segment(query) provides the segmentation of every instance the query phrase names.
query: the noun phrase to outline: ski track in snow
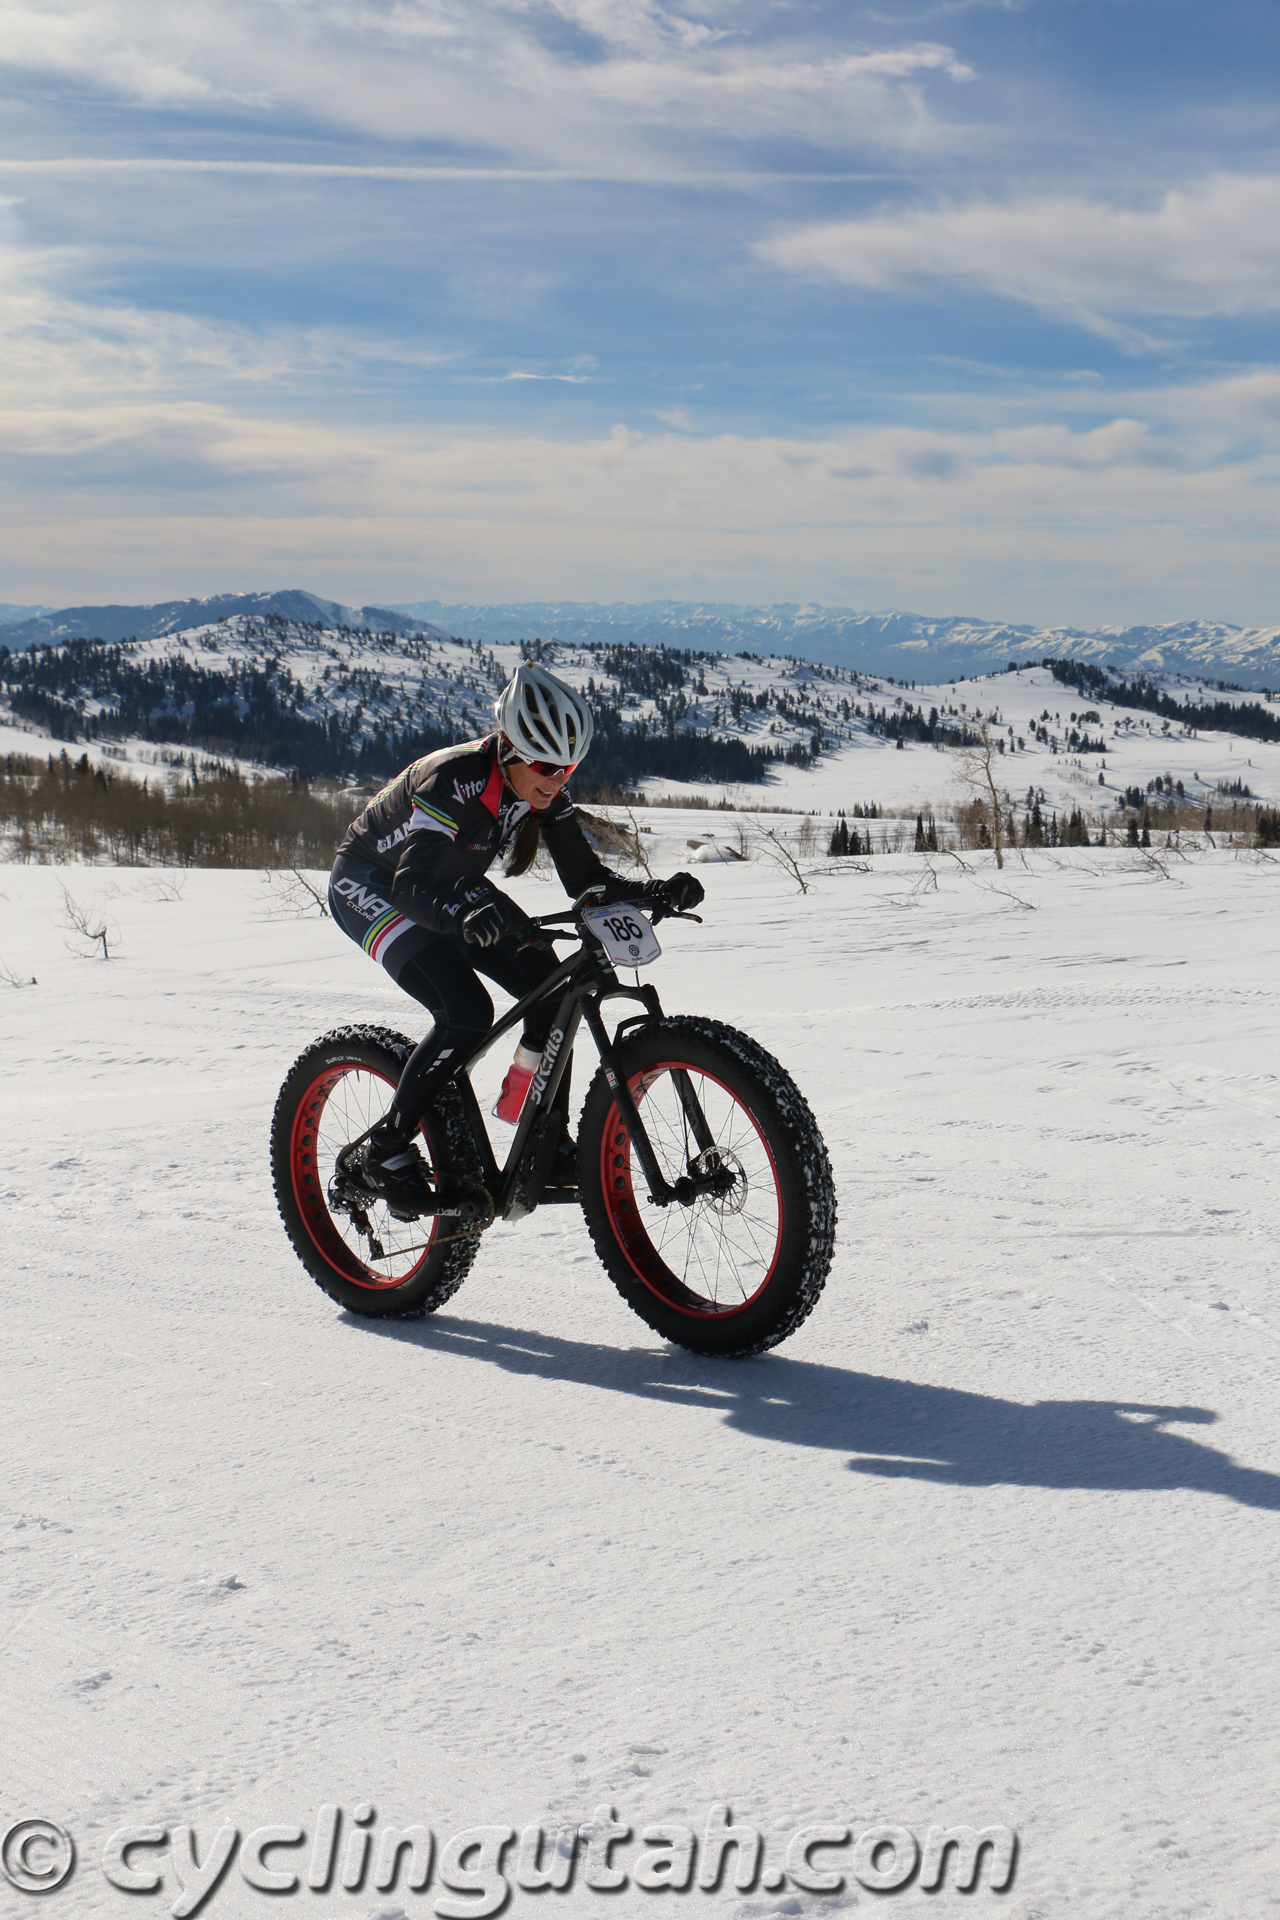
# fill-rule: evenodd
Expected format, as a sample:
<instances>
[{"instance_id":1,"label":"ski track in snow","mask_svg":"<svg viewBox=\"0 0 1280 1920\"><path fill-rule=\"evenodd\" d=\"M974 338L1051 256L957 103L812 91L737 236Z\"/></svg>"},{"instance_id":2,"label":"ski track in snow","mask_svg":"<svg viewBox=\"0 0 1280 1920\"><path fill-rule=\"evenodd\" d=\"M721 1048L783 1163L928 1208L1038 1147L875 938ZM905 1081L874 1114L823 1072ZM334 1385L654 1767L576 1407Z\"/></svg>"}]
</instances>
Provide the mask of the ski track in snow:
<instances>
[{"instance_id":1,"label":"ski track in snow","mask_svg":"<svg viewBox=\"0 0 1280 1920\"><path fill-rule=\"evenodd\" d=\"M265 919L259 875L197 871L166 901L146 871L6 866L0 873L0 960L37 987L1 987L6 1236L3 1548L6 1816L40 1812L76 1834L80 1868L40 1911L92 1916L170 1911L177 1882L150 1903L111 1889L98 1868L104 1838L122 1825L195 1826L203 1850L221 1824L312 1823L321 1802L374 1805L379 1825L568 1825L612 1804L623 1822L703 1825L715 1800L765 1832L772 1862L801 1825L1009 1825L1021 1838L1012 1890L896 1894L891 1913L994 1908L1013 1917L1255 1916L1274 1909L1280 1653L1272 1587L1280 1516L1280 1315L1274 1299L1280 998L1275 861L1199 854L1160 879L1117 850L1068 866L1031 855L998 878L980 855L924 893L908 857L818 877L805 897L764 864L706 867L705 925L665 925L655 979L668 1010L705 1012L746 1028L783 1060L814 1107L836 1168L841 1226L828 1290L801 1332L774 1354L744 1363L704 1361L663 1346L614 1294L574 1211L493 1228L461 1293L429 1321L380 1325L343 1314L313 1287L283 1238L270 1189L266 1138L276 1089L300 1047L330 1026L368 1019L420 1033L419 1011L325 921ZM659 1899L730 1916L879 1907L876 1893L735 1892ZM107 964L66 951L59 884L114 916L121 947ZM287 1908L352 1916L432 1913L430 1891L299 1893ZM279 1911L232 1869L201 1912L235 1917ZM594 1895L580 1885L557 1899L570 1914L652 1912L653 1894ZM559 889L530 877L514 887L531 912L557 908ZM0 1913L30 1916L33 1902L0 1884ZM654 849L659 871L688 857L676 838ZM585 1038L575 1067L575 1105L593 1070Z\"/></svg>"}]
</instances>

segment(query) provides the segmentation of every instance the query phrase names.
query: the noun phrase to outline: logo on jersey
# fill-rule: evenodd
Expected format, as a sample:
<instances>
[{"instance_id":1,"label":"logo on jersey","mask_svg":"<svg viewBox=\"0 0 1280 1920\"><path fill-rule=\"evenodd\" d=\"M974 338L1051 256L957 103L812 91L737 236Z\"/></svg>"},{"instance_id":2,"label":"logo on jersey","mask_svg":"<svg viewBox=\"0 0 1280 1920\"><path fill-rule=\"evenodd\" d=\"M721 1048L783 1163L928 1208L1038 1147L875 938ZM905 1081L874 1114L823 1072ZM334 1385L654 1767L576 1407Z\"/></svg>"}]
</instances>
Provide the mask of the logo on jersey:
<instances>
[{"instance_id":1,"label":"logo on jersey","mask_svg":"<svg viewBox=\"0 0 1280 1920\"><path fill-rule=\"evenodd\" d=\"M391 910L390 903L355 880L345 878L334 882L334 890L357 915L371 921Z\"/></svg>"}]
</instances>

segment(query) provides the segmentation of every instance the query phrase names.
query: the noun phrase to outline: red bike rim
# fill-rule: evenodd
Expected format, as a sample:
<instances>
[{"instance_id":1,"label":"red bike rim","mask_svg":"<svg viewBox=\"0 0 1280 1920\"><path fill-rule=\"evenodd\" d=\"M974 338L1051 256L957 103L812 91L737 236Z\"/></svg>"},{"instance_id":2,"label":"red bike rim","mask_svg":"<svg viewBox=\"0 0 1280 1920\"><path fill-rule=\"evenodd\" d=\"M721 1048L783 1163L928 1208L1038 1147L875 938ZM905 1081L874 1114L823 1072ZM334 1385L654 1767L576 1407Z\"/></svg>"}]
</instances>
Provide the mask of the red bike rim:
<instances>
[{"instance_id":1,"label":"red bike rim","mask_svg":"<svg viewBox=\"0 0 1280 1920\"><path fill-rule=\"evenodd\" d=\"M355 1062L349 1065L327 1070L311 1084L296 1108L289 1149L292 1190L307 1233L326 1262L346 1280L370 1291L384 1291L400 1287L416 1276L429 1255L439 1225L435 1217L408 1223L395 1222L379 1207L380 1225L385 1216L391 1237L411 1236L412 1245L404 1249L403 1258L416 1251L418 1256L407 1270L388 1275L362 1258L342 1235L328 1206L326 1192L336 1149L364 1129L359 1124L334 1142L321 1141L326 1112L336 1088L354 1073L362 1073L394 1090L395 1083L386 1076Z\"/></svg>"},{"instance_id":2,"label":"red bike rim","mask_svg":"<svg viewBox=\"0 0 1280 1920\"><path fill-rule=\"evenodd\" d=\"M738 1159L748 1141L759 1169L756 1184L768 1190L755 1204L765 1210L744 1230L740 1224L728 1232L731 1252L744 1252L750 1272L750 1289L737 1277L733 1260L724 1276L726 1297L721 1298L721 1271L702 1256L690 1261L696 1232L705 1226L713 1250L719 1240L722 1256L726 1234L724 1213L708 1200L687 1210L675 1202L661 1210L637 1201L632 1167L644 1188L647 1184L615 1104L610 1107L602 1139L600 1173L605 1206L614 1235L634 1273L654 1295L676 1311L699 1318L727 1318L746 1310L771 1282L780 1255L784 1224L783 1198L776 1164L767 1142L750 1111L721 1080L682 1061L661 1062L631 1077L628 1084L667 1178L674 1182L686 1167L668 1164L642 1105L662 1076L682 1067L699 1085L717 1088L727 1103L726 1115L739 1116L745 1124L737 1142L719 1138L722 1128L713 1127L717 1145L732 1151ZM677 1218L682 1218L683 1234L669 1230ZM649 1228L663 1223L656 1243Z\"/></svg>"}]
</instances>

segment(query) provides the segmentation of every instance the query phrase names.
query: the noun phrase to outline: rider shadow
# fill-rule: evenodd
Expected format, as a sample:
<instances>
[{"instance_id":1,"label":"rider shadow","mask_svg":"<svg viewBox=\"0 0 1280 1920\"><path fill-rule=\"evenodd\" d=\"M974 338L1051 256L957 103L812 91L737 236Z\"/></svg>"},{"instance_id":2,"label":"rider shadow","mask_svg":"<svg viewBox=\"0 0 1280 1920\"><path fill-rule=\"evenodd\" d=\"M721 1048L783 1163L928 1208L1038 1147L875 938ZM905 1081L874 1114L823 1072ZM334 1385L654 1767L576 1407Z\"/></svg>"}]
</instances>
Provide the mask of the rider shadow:
<instances>
[{"instance_id":1,"label":"rider shadow","mask_svg":"<svg viewBox=\"0 0 1280 1920\"><path fill-rule=\"evenodd\" d=\"M1059 1490L1200 1491L1266 1510L1280 1511L1280 1475L1237 1465L1229 1456L1170 1427L1213 1425L1219 1416L1201 1407L1089 1400L1048 1401L1025 1405L974 1392L870 1375L775 1354L747 1361L706 1359L673 1349L621 1350L473 1320L436 1316L424 1324L347 1317L353 1327L439 1352L450 1352L549 1382L567 1382L717 1413L729 1427L774 1443L848 1453L851 1472L968 1487L1014 1485Z\"/></svg>"}]
</instances>

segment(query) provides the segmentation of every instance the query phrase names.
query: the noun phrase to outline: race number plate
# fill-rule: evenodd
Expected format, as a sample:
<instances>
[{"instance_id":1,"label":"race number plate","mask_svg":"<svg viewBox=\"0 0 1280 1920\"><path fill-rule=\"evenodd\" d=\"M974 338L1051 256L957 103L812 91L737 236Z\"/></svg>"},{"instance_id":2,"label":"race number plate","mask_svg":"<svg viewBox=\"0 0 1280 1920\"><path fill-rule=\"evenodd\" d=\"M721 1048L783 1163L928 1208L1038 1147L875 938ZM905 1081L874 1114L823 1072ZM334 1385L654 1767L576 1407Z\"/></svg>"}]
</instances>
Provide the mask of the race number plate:
<instances>
[{"instance_id":1,"label":"race number plate","mask_svg":"<svg viewBox=\"0 0 1280 1920\"><path fill-rule=\"evenodd\" d=\"M588 908L583 914L583 920L603 946L610 960L617 965L636 967L649 964L660 955L661 949L650 923L643 913L634 906Z\"/></svg>"}]
</instances>

